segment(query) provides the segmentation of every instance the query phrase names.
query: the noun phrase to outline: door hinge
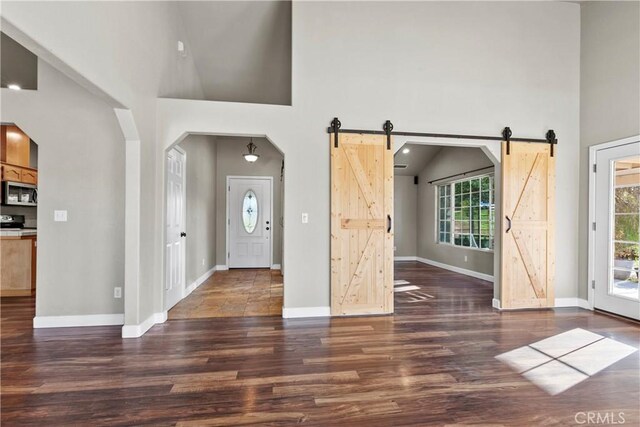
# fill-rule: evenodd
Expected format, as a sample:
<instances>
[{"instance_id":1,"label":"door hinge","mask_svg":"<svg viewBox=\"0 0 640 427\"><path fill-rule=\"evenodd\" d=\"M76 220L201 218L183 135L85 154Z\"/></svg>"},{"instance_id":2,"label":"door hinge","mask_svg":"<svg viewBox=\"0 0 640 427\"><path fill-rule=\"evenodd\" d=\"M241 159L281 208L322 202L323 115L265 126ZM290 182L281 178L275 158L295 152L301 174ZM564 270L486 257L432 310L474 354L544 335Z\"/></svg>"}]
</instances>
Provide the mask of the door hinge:
<instances>
[{"instance_id":1,"label":"door hinge","mask_svg":"<svg viewBox=\"0 0 640 427\"><path fill-rule=\"evenodd\" d=\"M593 173L596 173L597 171L597 164L593 164Z\"/></svg>"},{"instance_id":2,"label":"door hinge","mask_svg":"<svg viewBox=\"0 0 640 427\"><path fill-rule=\"evenodd\" d=\"M592 280L591 285L592 289L595 289L595 280Z\"/></svg>"},{"instance_id":3,"label":"door hinge","mask_svg":"<svg viewBox=\"0 0 640 427\"><path fill-rule=\"evenodd\" d=\"M595 231L596 231L596 222L593 222L592 225L592 230Z\"/></svg>"},{"instance_id":4,"label":"door hinge","mask_svg":"<svg viewBox=\"0 0 640 427\"><path fill-rule=\"evenodd\" d=\"M228 188L228 191L230 191L230 185Z\"/></svg>"},{"instance_id":5,"label":"door hinge","mask_svg":"<svg viewBox=\"0 0 640 427\"><path fill-rule=\"evenodd\" d=\"M228 225L230 225L230 219L228 219Z\"/></svg>"}]
</instances>

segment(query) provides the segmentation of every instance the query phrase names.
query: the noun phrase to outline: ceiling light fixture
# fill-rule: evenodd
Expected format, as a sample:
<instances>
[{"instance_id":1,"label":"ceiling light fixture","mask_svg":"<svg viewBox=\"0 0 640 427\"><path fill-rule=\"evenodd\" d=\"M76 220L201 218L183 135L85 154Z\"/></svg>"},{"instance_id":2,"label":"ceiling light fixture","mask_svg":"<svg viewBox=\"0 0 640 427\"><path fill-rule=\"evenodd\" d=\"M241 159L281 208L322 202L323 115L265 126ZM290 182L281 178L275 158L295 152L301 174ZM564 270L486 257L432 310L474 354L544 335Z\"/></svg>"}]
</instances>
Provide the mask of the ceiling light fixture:
<instances>
[{"instance_id":1,"label":"ceiling light fixture","mask_svg":"<svg viewBox=\"0 0 640 427\"><path fill-rule=\"evenodd\" d=\"M251 137L251 142L247 145L248 153L247 153L243 155L246 161L252 163L256 162L258 160L259 156L260 155L255 154L255 152L257 147L253 142Z\"/></svg>"},{"instance_id":2,"label":"ceiling light fixture","mask_svg":"<svg viewBox=\"0 0 640 427\"><path fill-rule=\"evenodd\" d=\"M410 151L410 149L408 148L404 148L402 151L403 154L408 154Z\"/></svg>"},{"instance_id":3,"label":"ceiling light fixture","mask_svg":"<svg viewBox=\"0 0 640 427\"><path fill-rule=\"evenodd\" d=\"M9 89L18 91L22 89L21 88L18 84L10 84L7 86L8 88Z\"/></svg>"}]
</instances>

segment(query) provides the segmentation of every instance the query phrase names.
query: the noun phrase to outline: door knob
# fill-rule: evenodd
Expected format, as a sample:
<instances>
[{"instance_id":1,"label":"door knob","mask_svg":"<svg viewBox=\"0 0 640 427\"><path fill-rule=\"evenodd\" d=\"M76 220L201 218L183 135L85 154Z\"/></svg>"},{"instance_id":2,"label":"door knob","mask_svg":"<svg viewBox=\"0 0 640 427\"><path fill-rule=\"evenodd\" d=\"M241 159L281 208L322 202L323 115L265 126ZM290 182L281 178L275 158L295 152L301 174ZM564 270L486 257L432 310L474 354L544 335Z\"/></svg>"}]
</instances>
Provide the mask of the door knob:
<instances>
[{"instance_id":1,"label":"door knob","mask_svg":"<svg viewBox=\"0 0 640 427\"><path fill-rule=\"evenodd\" d=\"M269 230L271 229L268 227L266 227L267 232Z\"/></svg>"},{"instance_id":2,"label":"door knob","mask_svg":"<svg viewBox=\"0 0 640 427\"><path fill-rule=\"evenodd\" d=\"M181 232L180 235L180 237L185 237L187 236L186 232Z\"/></svg>"}]
</instances>

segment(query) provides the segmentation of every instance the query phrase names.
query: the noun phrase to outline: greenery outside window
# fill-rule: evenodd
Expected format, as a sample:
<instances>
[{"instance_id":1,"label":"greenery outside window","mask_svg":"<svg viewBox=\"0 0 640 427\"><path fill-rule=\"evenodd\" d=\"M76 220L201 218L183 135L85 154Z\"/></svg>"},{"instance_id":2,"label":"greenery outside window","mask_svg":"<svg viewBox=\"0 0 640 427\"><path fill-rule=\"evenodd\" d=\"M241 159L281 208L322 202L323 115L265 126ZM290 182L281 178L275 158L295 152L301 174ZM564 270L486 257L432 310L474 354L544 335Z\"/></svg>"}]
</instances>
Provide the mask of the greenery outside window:
<instances>
[{"instance_id":1,"label":"greenery outside window","mask_svg":"<svg viewBox=\"0 0 640 427\"><path fill-rule=\"evenodd\" d=\"M495 205L494 194L494 175L484 175L456 181L438 186L438 242L463 247L492 250L494 246Z\"/></svg>"}]
</instances>

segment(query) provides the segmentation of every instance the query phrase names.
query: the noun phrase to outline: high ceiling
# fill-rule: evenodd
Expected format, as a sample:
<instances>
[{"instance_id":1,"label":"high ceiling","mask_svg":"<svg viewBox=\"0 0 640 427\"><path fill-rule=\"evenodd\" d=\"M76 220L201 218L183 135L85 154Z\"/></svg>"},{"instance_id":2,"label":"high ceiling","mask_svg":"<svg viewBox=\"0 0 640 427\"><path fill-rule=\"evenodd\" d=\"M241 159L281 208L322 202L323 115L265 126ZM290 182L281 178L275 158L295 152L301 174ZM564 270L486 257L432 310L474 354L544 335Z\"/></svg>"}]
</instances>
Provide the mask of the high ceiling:
<instances>
[{"instance_id":1,"label":"high ceiling","mask_svg":"<svg viewBox=\"0 0 640 427\"><path fill-rule=\"evenodd\" d=\"M291 1L181 1L176 3L189 39L185 41L187 54L192 55L207 100L262 103L291 105Z\"/></svg>"},{"instance_id":2,"label":"high ceiling","mask_svg":"<svg viewBox=\"0 0 640 427\"><path fill-rule=\"evenodd\" d=\"M397 152L394 157L394 165L404 164L408 165L406 169L400 169L394 168L395 175L402 176L417 176L423 171L425 167L432 159L443 147L441 146L427 145L405 144L400 151ZM403 153L403 149L409 149L408 153Z\"/></svg>"}]
</instances>

